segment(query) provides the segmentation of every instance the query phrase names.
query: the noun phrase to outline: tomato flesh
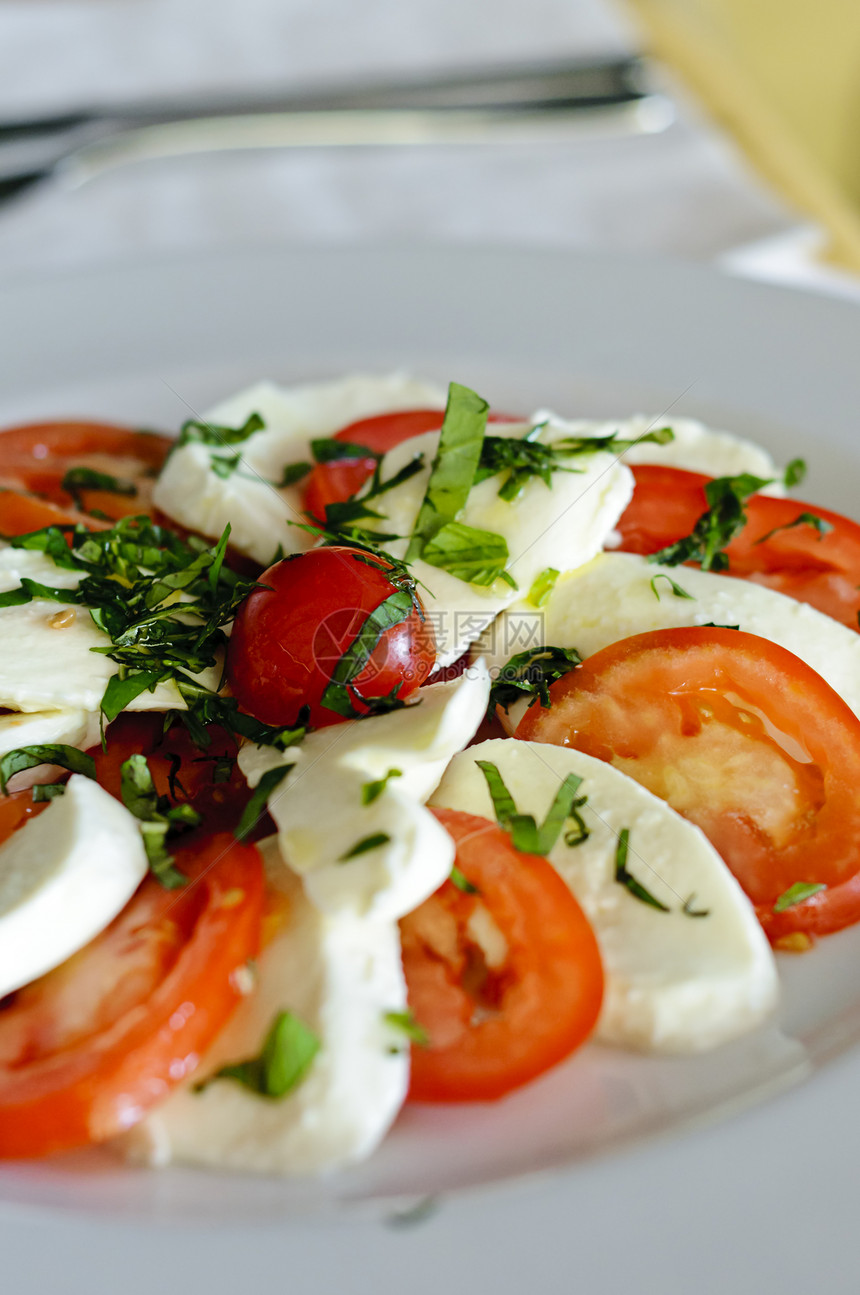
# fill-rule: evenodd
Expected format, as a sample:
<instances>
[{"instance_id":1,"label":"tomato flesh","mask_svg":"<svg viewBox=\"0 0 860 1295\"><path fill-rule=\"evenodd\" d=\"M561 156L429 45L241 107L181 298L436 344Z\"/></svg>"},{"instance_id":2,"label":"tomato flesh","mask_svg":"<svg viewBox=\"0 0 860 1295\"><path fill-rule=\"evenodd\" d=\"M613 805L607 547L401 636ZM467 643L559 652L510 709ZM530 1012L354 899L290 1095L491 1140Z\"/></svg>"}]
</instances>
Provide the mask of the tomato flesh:
<instances>
[{"instance_id":1,"label":"tomato flesh","mask_svg":"<svg viewBox=\"0 0 860 1295\"><path fill-rule=\"evenodd\" d=\"M339 722L345 717L322 704L322 697L342 656L352 645L369 614L397 590L388 573L392 569L384 559L368 561L368 553L345 546L331 546L286 558L260 576L261 584L270 588L254 590L238 610L229 644L227 662L231 689L244 710L268 724L295 724L302 706L310 706L310 723L316 728ZM367 709L362 700L383 697L399 687L398 697L406 699L427 679L435 661L435 638L419 602L407 618L383 632L367 662L350 685L349 696L358 714Z\"/></svg>"},{"instance_id":2,"label":"tomato flesh","mask_svg":"<svg viewBox=\"0 0 860 1295\"><path fill-rule=\"evenodd\" d=\"M9 997L0 1009L0 1157L40 1157L105 1140L129 1128L193 1070L242 997L234 973L258 952L264 904L263 869L256 847L239 844L224 834L176 850L177 864L190 879L187 887L169 892L149 877L116 920L85 948L55 970Z\"/></svg>"},{"instance_id":3,"label":"tomato flesh","mask_svg":"<svg viewBox=\"0 0 860 1295\"><path fill-rule=\"evenodd\" d=\"M517 728L516 738L571 746L611 763L637 780L702 829L722 855L756 907L761 923L772 938L796 929L824 933L860 920L860 809L856 789L860 782L860 721L828 684L799 658L765 639L731 629L688 627L640 634L606 647L550 687L551 708L530 708ZM775 902L796 883L821 884L827 888L803 903L775 914Z\"/></svg>"},{"instance_id":4,"label":"tomato flesh","mask_svg":"<svg viewBox=\"0 0 860 1295\"><path fill-rule=\"evenodd\" d=\"M409 1004L417 1022L428 1033L429 1045L413 1045L410 1099L428 1102L492 1101L533 1079L571 1054L593 1032L602 1002L603 974L597 941L585 917L565 883L544 858L515 851L508 835L498 825L472 815L439 808L432 810L457 844L456 866L480 893L466 894L449 881L400 923ZM473 933L476 909L485 908L505 943L504 957L491 965Z\"/></svg>"},{"instance_id":5,"label":"tomato flesh","mask_svg":"<svg viewBox=\"0 0 860 1295\"><path fill-rule=\"evenodd\" d=\"M726 549L730 565L725 574L751 580L809 604L857 631L860 605L860 525L839 514L806 502L757 494L746 501L747 523ZM633 468L636 484L634 495L617 527L622 537L622 550L650 555L688 535L708 505L705 494L708 476L656 465L640 465ZM809 523L793 525L804 513L819 517L832 528L823 536Z\"/></svg>"}]
</instances>

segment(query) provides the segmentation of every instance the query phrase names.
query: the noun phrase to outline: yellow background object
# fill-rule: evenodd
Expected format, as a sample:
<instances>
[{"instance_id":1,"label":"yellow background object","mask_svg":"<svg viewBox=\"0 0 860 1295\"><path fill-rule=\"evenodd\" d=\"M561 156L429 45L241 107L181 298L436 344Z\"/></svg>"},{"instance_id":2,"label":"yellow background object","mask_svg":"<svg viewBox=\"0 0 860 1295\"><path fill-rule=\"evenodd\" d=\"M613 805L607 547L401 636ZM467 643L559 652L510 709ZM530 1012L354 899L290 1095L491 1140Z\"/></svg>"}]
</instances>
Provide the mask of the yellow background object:
<instances>
[{"instance_id":1,"label":"yellow background object","mask_svg":"<svg viewBox=\"0 0 860 1295\"><path fill-rule=\"evenodd\" d=\"M829 258L860 272L860 0L627 0L654 54L671 66L718 121L733 134L756 169L794 205L820 223L830 235Z\"/></svg>"}]
</instances>

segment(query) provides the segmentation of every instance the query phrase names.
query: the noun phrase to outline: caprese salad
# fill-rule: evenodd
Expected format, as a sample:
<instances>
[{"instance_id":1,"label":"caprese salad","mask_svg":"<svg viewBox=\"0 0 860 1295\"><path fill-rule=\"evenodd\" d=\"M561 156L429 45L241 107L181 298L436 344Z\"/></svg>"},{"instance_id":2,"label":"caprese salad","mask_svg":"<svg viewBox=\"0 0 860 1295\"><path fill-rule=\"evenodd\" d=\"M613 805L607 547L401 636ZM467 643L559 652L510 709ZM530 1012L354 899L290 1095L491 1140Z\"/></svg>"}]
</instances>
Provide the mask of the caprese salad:
<instances>
[{"instance_id":1,"label":"caprese salad","mask_svg":"<svg viewBox=\"0 0 860 1295\"><path fill-rule=\"evenodd\" d=\"M12 427L0 443L0 1156L32 1158L103 1142L138 1163L184 1163L295 1176L334 1171L372 1154L406 1102L489 1102L535 1079L589 1041L677 1054L713 1048L765 1022L779 997L774 947L793 951L860 919L860 526L785 494L803 478L799 461L779 470L763 448L689 419L571 422L543 409L528 419L493 409L469 387L363 376L289 388L261 382L168 436L87 422Z\"/></svg>"}]
</instances>

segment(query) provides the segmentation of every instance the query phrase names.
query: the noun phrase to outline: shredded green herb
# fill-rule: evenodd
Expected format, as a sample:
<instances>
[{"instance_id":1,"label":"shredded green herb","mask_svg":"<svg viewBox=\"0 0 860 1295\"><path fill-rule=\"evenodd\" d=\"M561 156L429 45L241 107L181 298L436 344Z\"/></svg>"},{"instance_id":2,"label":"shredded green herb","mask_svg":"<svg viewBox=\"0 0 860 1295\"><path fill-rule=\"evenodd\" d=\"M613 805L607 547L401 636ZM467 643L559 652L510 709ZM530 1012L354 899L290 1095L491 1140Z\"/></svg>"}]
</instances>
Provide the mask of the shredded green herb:
<instances>
[{"instance_id":1,"label":"shredded green herb","mask_svg":"<svg viewBox=\"0 0 860 1295\"><path fill-rule=\"evenodd\" d=\"M514 703L528 696L530 706L537 699L543 708L550 708L549 688L551 684L581 663L582 659L576 649L568 649L551 646L543 646L513 655L491 683L489 710L491 715L497 705L507 712Z\"/></svg>"},{"instance_id":2,"label":"shredded green herb","mask_svg":"<svg viewBox=\"0 0 860 1295\"><path fill-rule=\"evenodd\" d=\"M363 784L361 795L362 806L367 806L375 802L385 789L391 779L402 777L402 771L391 767L382 778Z\"/></svg>"},{"instance_id":3,"label":"shredded green herb","mask_svg":"<svg viewBox=\"0 0 860 1295\"><path fill-rule=\"evenodd\" d=\"M650 586L659 602L660 594L657 584L658 580L663 579L667 581L674 596L687 599L694 600L692 595L684 589L665 573L659 573L650 581Z\"/></svg>"},{"instance_id":4,"label":"shredded green herb","mask_svg":"<svg viewBox=\"0 0 860 1295\"><path fill-rule=\"evenodd\" d=\"M380 832L362 838L340 857L338 862L346 862L382 846L390 842L391 838L389 834Z\"/></svg>"},{"instance_id":5,"label":"shredded green herb","mask_svg":"<svg viewBox=\"0 0 860 1295\"><path fill-rule=\"evenodd\" d=\"M541 608L547 603L553 591L560 574L560 570L553 568L546 568L537 576L532 585L527 596L528 602L536 608Z\"/></svg>"},{"instance_id":6,"label":"shredded green herb","mask_svg":"<svg viewBox=\"0 0 860 1295\"><path fill-rule=\"evenodd\" d=\"M468 388L452 382L449 387L448 396L437 452L433 462L424 497L407 551L407 561L424 556L425 547L447 523L453 522L466 503L478 469L484 440L489 407L486 401Z\"/></svg>"},{"instance_id":7,"label":"shredded green herb","mask_svg":"<svg viewBox=\"0 0 860 1295\"><path fill-rule=\"evenodd\" d=\"M577 800L577 791L583 779L574 774L569 774L562 782L539 828L533 816L519 812L497 766L491 762L478 760L476 764L485 777L498 824L510 835L514 848L524 853L547 855L555 845L566 822L570 819L574 804L583 805L585 797Z\"/></svg>"},{"instance_id":8,"label":"shredded green herb","mask_svg":"<svg viewBox=\"0 0 860 1295\"><path fill-rule=\"evenodd\" d=\"M91 779L96 777L95 762L93 757L73 746L62 744L38 744L15 749L4 754L0 760L0 791L4 795L8 795L8 782L17 773L45 764L58 766L74 773L78 773Z\"/></svg>"},{"instance_id":9,"label":"shredded green herb","mask_svg":"<svg viewBox=\"0 0 860 1295\"><path fill-rule=\"evenodd\" d=\"M773 912L778 914L806 901L812 896L827 888L824 883L806 883L798 882L789 887L776 901L773 906Z\"/></svg>"},{"instance_id":10,"label":"shredded green herb","mask_svg":"<svg viewBox=\"0 0 860 1295\"><path fill-rule=\"evenodd\" d=\"M140 829L150 869L161 885L168 889L176 889L187 884L187 879L175 866L166 844L168 836L200 824L202 816L189 804L170 805L168 798L157 794L147 760L142 754L133 754L120 766L121 782L121 797L124 805L140 822Z\"/></svg>"},{"instance_id":11,"label":"shredded green herb","mask_svg":"<svg viewBox=\"0 0 860 1295\"><path fill-rule=\"evenodd\" d=\"M284 1098L297 1087L306 1076L321 1046L319 1038L297 1015L290 1011L282 1010L275 1016L258 1057L222 1067L209 1079L193 1086L195 1092L202 1092L215 1080L231 1079L260 1096L275 1100Z\"/></svg>"},{"instance_id":12,"label":"shredded green herb","mask_svg":"<svg viewBox=\"0 0 860 1295\"><path fill-rule=\"evenodd\" d=\"M69 468L62 479L61 488L70 494L78 510L85 511L80 493L84 490L97 490L116 494L127 497L135 497L139 491L134 483L82 466Z\"/></svg>"},{"instance_id":13,"label":"shredded green herb","mask_svg":"<svg viewBox=\"0 0 860 1295\"><path fill-rule=\"evenodd\" d=\"M634 898L662 912L670 912L669 907L661 902L636 879L628 869L627 864L630 829L625 827L621 831L618 838L615 860L615 881L619 884L623 885Z\"/></svg>"},{"instance_id":14,"label":"shredded green herb","mask_svg":"<svg viewBox=\"0 0 860 1295\"><path fill-rule=\"evenodd\" d=\"M426 1030L417 1023L411 1011L388 1011L383 1014L383 1018L386 1024L402 1033L412 1042L420 1046L425 1047L429 1045L429 1037Z\"/></svg>"}]
</instances>

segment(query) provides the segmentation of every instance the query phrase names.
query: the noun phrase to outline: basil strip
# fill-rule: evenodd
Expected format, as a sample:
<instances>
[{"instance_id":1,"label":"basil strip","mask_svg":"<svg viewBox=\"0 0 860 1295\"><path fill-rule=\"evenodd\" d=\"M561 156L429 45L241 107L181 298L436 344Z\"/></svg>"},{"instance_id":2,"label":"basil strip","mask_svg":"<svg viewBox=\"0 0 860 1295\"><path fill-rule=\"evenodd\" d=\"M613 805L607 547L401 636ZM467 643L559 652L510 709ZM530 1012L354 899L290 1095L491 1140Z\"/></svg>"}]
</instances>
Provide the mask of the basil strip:
<instances>
[{"instance_id":1,"label":"basil strip","mask_svg":"<svg viewBox=\"0 0 860 1295\"><path fill-rule=\"evenodd\" d=\"M785 469L783 478L785 486L789 488L801 483L805 479L807 472L807 464L805 460L801 458L795 458L789 462Z\"/></svg>"},{"instance_id":2,"label":"basil strip","mask_svg":"<svg viewBox=\"0 0 860 1295\"><path fill-rule=\"evenodd\" d=\"M74 773L78 773L91 779L96 777L95 763L93 757L73 746L62 744L38 744L15 749L8 752L0 758L0 792L8 796L7 783L16 773L45 764L55 765Z\"/></svg>"},{"instance_id":3,"label":"basil strip","mask_svg":"<svg viewBox=\"0 0 860 1295\"><path fill-rule=\"evenodd\" d=\"M253 434L265 428L266 424L260 415L255 412L249 415L244 424L239 427L231 427L193 419L187 421L183 424L175 446L170 450L192 443L198 443L209 446L230 446L244 442Z\"/></svg>"},{"instance_id":4,"label":"basil strip","mask_svg":"<svg viewBox=\"0 0 860 1295\"><path fill-rule=\"evenodd\" d=\"M802 525L810 525L816 530L819 541L833 530L833 524L815 514L808 512L802 512L792 521L776 527L755 541L756 545L764 543L779 533L793 529Z\"/></svg>"},{"instance_id":5,"label":"basil strip","mask_svg":"<svg viewBox=\"0 0 860 1295\"><path fill-rule=\"evenodd\" d=\"M403 622L411 615L415 605L413 595L414 585L410 582L402 587L398 588L365 618L355 638L336 664L321 698L321 704L326 708L342 715L353 716L355 712L349 692L349 688L364 669L384 633L389 629Z\"/></svg>"},{"instance_id":6,"label":"basil strip","mask_svg":"<svg viewBox=\"0 0 860 1295\"><path fill-rule=\"evenodd\" d=\"M650 582L651 589L658 601L660 600L660 593L657 584L658 580L663 579L667 581L674 596L695 601L694 596L690 594L679 585L667 573L658 573Z\"/></svg>"},{"instance_id":7,"label":"basil strip","mask_svg":"<svg viewBox=\"0 0 860 1295\"><path fill-rule=\"evenodd\" d=\"M234 1080L258 1095L275 1100L282 1099L295 1089L307 1074L321 1046L320 1041L313 1031L293 1012L282 1010L276 1015L264 1041L259 1057L222 1067L208 1080L194 1086L194 1092L202 1092L213 1080L226 1079Z\"/></svg>"},{"instance_id":8,"label":"basil strip","mask_svg":"<svg viewBox=\"0 0 860 1295\"><path fill-rule=\"evenodd\" d=\"M447 522L452 522L466 503L478 469L486 428L489 405L471 389L452 382L449 387L447 403L438 448L406 555L408 562L422 556L425 546Z\"/></svg>"},{"instance_id":9,"label":"basil strip","mask_svg":"<svg viewBox=\"0 0 860 1295\"><path fill-rule=\"evenodd\" d=\"M577 799L576 794L583 778L570 773L562 782L539 828L533 815L520 814L497 766L491 762L479 760L475 762L485 777L498 823L511 837L514 847L521 852L547 856L556 843Z\"/></svg>"},{"instance_id":10,"label":"basil strip","mask_svg":"<svg viewBox=\"0 0 860 1295\"><path fill-rule=\"evenodd\" d=\"M330 437L311 440L311 451L316 463L321 464L347 459L371 458L378 461L382 455L366 446L352 442L343 442Z\"/></svg>"},{"instance_id":11,"label":"basil strip","mask_svg":"<svg viewBox=\"0 0 860 1295\"><path fill-rule=\"evenodd\" d=\"M26 577L22 577L19 588L0 594L0 609L27 604L36 598L41 598L62 603L75 605L80 603L79 591L75 588L65 589L47 586Z\"/></svg>"},{"instance_id":12,"label":"basil strip","mask_svg":"<svg viewBox=\"0 0 860 1295\"><path fill-rule=\"evenodd\" d=\"M535 579L527 596L528 603L537 608L541 608L547 603L553 591L560 574L560 570L553 568L545 568Z\"/></svg>"},{"instance_id":13,"label":"basil strip","mask_svg":"<svg viewBox=\"0 0 860 1295\"><path fill-rule=\"evenodd\" d=\"M500 577L513 587L518 587L505 569L509 556L508 545L503 536L454 521L443 525L426 544L421 555L424 561L466 582L484 586L490 586Z\"/></svg>"},{"instance_id":14,"label":"basil strip","mask_svg":"<svg viewBox=\"0 0 860 1295\"><path fill-rule=\"evenodd\" d=\"M649 562L673 566L688 562L697 562L703 570L723 571L728 568L729 560L724 550L735 536L742 530L748 519L744 505L749 497L771 483L771 481L746 473L731 477L716 478L706 483L705 492L708 509L697 520L690 534L648 557Z\"/></svg>"},{"instance_id":15,"label":"basil strip","mask_svg":"<svg viewBox=\"0 0 860 1295\"><path fill-rule=\"evenodd\" d=\"M81 498L81 491L86 489L106 492L134 498L138 493L137 487L133 482L125 480L82 466L69 468L62 479L60 488L71 495L77 508L83 511L83 504Z\"/></svg>"},{"instance_id":16,"label":"basil strip","mask_svg":"<svg viewBox=\"0 0 860 1295\"><path fill-rule=\"evenodd\" d=\"M363 784L361 794L362 805L365 806L372 804L382 793L385 789L389 781L394 778L402 777L402 771L395 768L390 768L383 778Z\"/></svg>"},{"instance_id":17,"label":"basil strip","mask_svg":"<svg viewBox=\"0 0 860 1295\"><path fill-rule=\"evenodd\" d=\"M233 834L237 840L243 840L253 829L266 809L269 798L276 787L282 783L295 766L291 764L285 764L266 771L261 777L253 793L249 799Z\"/></svg>"},{"instance_id":18,"label":"basil strip","mask_svg":"<svg viewBox=\"0 0 860 1295\"><path fill-rule=\"evenodd\" d=\"M145 691L153 691L156 686L170 677L168 672L156 670L157 671L140 671L132 673L123 678L115 674L108 682L99 707L106 723L110 723L133 701Z\"/></svg>"},{"instance_id":19,"label":"basil strip","mask_svg":"<svg viewBox=\"0 0 860 1295\"><path fill-rule=\"evenodd\" d=\"M794 884L783 893L776 901L773 906L773 912L777 914L804 902L812 896L828 888L822 883L807 883L799 882Z\"/></svg>"},{"instance_id":20,"label":"basil strip","mask_svg":"<svg viewBox=\"0 0 860 1295\"><path fill-rule=\"evenodd\" d=\"M491 685L489 708L490 715L498 705L507 712L511 705L525 697L529 697L531 706L538 699L542 708L550 708L549 688L551 684L581 663L582 659L576 649L567 649L550 646L545 646L515 654L501 669Z\"/></svg>"},{"instance_id":21,"label":"basil strip","mask_svg":"<svg viewBox=\"0 0 860 1295\"><path fill-rule=\"evenodd\" d=\"M390 842L391 838L389 834L383 832L379 832L361 839L347 851L339 857L338 862L345 862L382 846Z\"/></svg>"},{"instance_id":22,"label":"basil strip","mask_svg":"<svg viewBox=\"0 0 860 1295\"><path fill-rule=\"evenodd\" d=\"M383 1014L383 1019L388 1025L404 1034L410 1041L420 1046L425 1047L429 1045L429 1037L426 1030L417 1023L411 1011L388 1011Z\"/></svg>"},{"instance_id":23,"label":"basil strip","mask_svg":"<svg viewBox=\"0 0 860 1295\"><path fill-rule=\"evenodd\" d=\"M120 791L123 804L140 821L140 830L150 870L165 889L174 889L184 886L188 879L173 866L174 860L166 848L167 835L186 828L198 826L202 820L200 815L190 804L170 805L167 798L157 793L146 757L135 753L120 765L121 784Z\"/></svg>"},{"instance_id":24,"label":"basil strip","mask_svg":"<svg viewBox=\"0 0 860 1295\"><path fill-rule=\"evenodd\" d=\"M460 868L454 865L449 875L449 879L454 886L463 893L468 894L480 894L479 888L469 881Z\"/></svg>"},{"instance_id":25,"label":"basil strip","mask_svg":"<svg viewBox=\"0 0 860 1295\"><path fill-rule=\"evenodd\" d=\"M615 859L615 873L614 878L617 883L623 885L634 898L662 912L670 912L669 908L649 892L628 870L627 863L630 828L623 828L619 835Z\"/></svg>"}]
</instances>

